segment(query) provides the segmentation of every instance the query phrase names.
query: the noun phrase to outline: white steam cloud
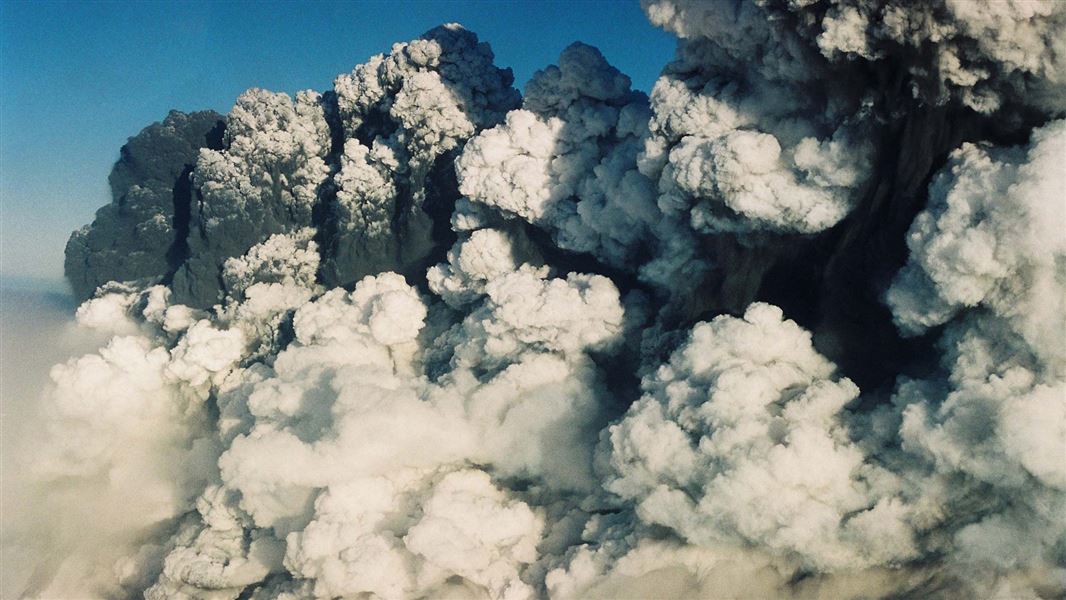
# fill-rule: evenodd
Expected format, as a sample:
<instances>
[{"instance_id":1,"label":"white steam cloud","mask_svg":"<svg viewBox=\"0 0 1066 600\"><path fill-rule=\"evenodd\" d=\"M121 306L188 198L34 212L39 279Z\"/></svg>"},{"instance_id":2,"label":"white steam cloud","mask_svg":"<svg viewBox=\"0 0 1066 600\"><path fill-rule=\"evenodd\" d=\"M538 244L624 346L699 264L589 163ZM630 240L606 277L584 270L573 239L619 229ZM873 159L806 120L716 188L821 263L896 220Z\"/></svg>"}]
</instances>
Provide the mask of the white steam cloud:
<instances>
[{"instance_id":1,"label":"white steam cloud","mask_svg":"<svg viewBox=\"0 0 1066 600\"><path fill-rule=\"evenodd\" d=\"M125 212L105 207L68 245L68 273L82 299L77 322L109 337L98 350L55 366L46 396L31 485L58 517L50 523L26 511L22 532L42 532L35 574L18 593L25 597L302 598L943 597L1053 598L1066 591L1066 5L1055 2L934 2L906 9L886 1L717 2L645 1L648 19L678 36L678 52L647 97L593 47L575 42L518 93L484 41L457 25L444 25L342 74L326 93L247 91L227 116L175 113L132 139L111 180ZM149 245L132 233L153 227L168 234Z\"/></svg>"}]
</instances>

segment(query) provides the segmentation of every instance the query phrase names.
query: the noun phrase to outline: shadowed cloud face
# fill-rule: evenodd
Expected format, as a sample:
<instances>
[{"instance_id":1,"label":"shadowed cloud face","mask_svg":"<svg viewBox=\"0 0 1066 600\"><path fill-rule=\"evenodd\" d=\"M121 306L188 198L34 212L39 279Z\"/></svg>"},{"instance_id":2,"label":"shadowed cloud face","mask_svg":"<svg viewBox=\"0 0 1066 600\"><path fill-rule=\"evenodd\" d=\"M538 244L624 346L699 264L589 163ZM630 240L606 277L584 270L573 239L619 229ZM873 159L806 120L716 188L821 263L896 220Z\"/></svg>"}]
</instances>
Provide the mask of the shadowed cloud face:
<instances>
[{"instance_id":1,"label":"shadowed cloud face","mask_svg":"<svg viewBox=\"0 0 1066 600\"><path fill-rule=\"evenodd\" d=\"M173 110L163 122L150 125L128 141L109 178L112 191L112 202L98 210L93 225L76 231L71 237L66 248L65 273L79 301L91 296L98 286L113 280L169 281L188 256L189 233L194 201L189 175L195 165L201 148L220 148L225 125L223 117L212 111L185 114Z\"/></svg>"},{"instance_id":2,"label":"shadowed cloud face","mask_svg":"<svg viewBox=\"0 0 1066 600\"><path fill-rule=\"evenodd\" d=\"M650 21L679 36L677 53L647 96L591 46L575 42L518 93L486 44L457 24L443 25L337 76L332 90L295 95L249 89L226 116L175 113L131 139L111 177L116 199L68 244L68 274L80 299L77 322L109 339L98 351L58 364L42 404L49 445L40 451L35 484L99 502L134 497L122 519L106 521L113 549L104 553L77 544L59 553L31 586L41 597L87 588L102 596L257 598L617 597L635 589L683 597L1054 597L1064 593L1066 457L1066 235L1063 192L1066 8L1059 3L939 2L905 11L886 2L697 2L661 0L643 4Z\"/></svg>"}]
</instances>

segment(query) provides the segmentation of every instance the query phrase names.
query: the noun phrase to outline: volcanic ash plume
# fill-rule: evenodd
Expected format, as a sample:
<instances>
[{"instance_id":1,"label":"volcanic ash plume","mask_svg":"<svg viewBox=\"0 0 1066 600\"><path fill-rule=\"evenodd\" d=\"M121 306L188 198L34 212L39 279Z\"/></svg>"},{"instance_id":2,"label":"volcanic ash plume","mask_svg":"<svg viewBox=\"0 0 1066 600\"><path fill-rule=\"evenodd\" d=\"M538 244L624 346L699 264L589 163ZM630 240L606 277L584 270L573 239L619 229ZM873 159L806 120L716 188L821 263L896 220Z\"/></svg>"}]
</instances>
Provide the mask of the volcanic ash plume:
<instances>
[{"instance_id":1,"label":"volcanic ash plume","mask_svg":"<svg viewBox=\"0 0 1066 600\"><path fill-rule=\"evenodd\" d=\"M44 541L28 597L267 598L972 597L1053 598L1066 592L1066 6L1058 2L933 2L911 7L881 1L705 2L646 1L648 19L679 37L677 55L645 96L595 48L575 42L518 93L486 44L458 25L445 25L354 68L324 93L244 92L228 116L174 113L130 139L111 177L114 200L67 245L67 273L82 301L77 321L110 337L99 350L56 366L41 411L44 435L30 485L44 507L24 520Z\"/></svg>"}]
</instances>

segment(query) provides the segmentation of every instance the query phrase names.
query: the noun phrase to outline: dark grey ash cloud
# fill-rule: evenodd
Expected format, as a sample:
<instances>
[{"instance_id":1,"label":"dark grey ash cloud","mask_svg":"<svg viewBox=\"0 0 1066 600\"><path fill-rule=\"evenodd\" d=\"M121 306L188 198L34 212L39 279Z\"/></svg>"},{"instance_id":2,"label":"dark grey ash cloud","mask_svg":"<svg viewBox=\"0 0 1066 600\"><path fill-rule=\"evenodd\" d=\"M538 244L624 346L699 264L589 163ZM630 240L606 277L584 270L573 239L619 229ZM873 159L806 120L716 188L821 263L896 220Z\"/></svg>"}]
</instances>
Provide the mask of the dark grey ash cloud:
<instances>
[{"instance_id":1,"label":"dark grey ash cloud","mask_svg":"<svg viewBox=\"0 0 1066 600\"><path fill-rule=\"evenodd\" d=\"M201 148L221 148L225 118L211 110L187 114L173 110L163 121L148 126L125 144L109 178L112 194L112 202L98 210L93 223L75 232L67 244L64 270L77 298L81 301L92 296L98 286L111 281L168 280L186 258L191 208L195 197L189 178Z\"/></svg>"}]
</instances>

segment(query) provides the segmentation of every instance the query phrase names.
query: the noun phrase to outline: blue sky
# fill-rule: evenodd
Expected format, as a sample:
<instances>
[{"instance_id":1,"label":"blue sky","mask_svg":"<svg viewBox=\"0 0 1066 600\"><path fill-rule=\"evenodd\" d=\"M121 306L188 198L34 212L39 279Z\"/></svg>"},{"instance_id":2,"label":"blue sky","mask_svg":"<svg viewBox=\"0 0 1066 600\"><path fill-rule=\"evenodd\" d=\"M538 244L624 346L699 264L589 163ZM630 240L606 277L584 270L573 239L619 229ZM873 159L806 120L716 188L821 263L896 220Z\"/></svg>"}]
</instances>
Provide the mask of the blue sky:
<instances>
[{"instance_id":1,"label":"blue sky","mask_svg":"<svg viewBox=\"0 0 1066 600\"><path fill-rule=\"evenodd\" d=\"M400 41L408 40L443 22L458 21L492 44L497 65L512 67L520 88L537 69L554 62L562 49L576 39L599 47L610 62L632 77L636 88L648 91L663 64L673 56L674 38L648 24L635 1L499 2L353 2L347 3L245 2L29 2L0 0L0 276L58 279L62 272L62 249L70 230L90 221L96 208L110 200L106 178L123 142L150 122L162 119L171 107L186 111L209 108L225 113L239 93L252 86L293 93L301 89L330 89L333 77Z\"/></svg>"}]
</instances>

